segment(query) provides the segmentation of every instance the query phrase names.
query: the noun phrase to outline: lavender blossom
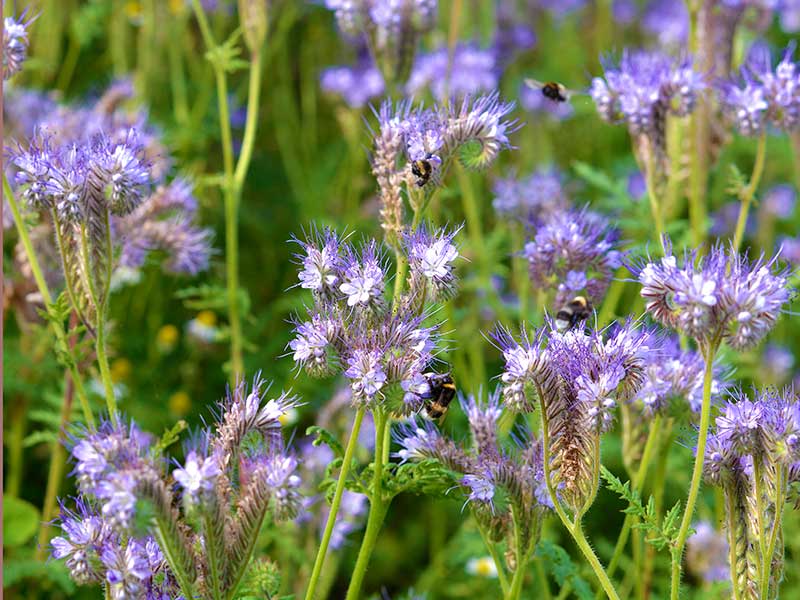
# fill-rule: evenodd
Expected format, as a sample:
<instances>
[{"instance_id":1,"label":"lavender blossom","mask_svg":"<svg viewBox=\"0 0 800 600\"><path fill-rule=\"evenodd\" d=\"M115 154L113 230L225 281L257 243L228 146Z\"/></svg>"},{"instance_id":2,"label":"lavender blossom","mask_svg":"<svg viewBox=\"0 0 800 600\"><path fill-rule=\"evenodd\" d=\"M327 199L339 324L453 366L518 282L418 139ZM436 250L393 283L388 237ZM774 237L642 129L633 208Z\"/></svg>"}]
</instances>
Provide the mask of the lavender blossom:
<instances>
[{"instance_id":1,"label":"lavender blossom","mask_svg":"<svg viewBox=\"0 0 800 600\"><path fill-rule=\"evenodd\" d=\"M757 136L769 125L785 132L796 130L800 122L800 71L797 65L792 59L794 44L788 46L777 66L773 69L769 49L762 43L756 43L750 50L747 60L742 68L740 80L725 80L718 85L718 96L724 112L740 133L749 136Z\"/></svg>"},{"instance_id":2,"label":"lavender blossom","mask_svg":"<svg viewBox=\"0 0 800 600\"><path fill-rule=\"evenodd\" d=\"M363 61L353 66L335 66L324 70L320 77L320 84L324 92L340 96L349 107L356 109L362 108L371 101L383 95L385 88L382 74L371 61Z\"/></svg>"},{"instance_id":3,"label":"lavender blossom","mask_svg":"<svg viewBox=\"0 0 800 600\"><path fill-rule=\"evenodd\" d=\"M449 97L460 97L491 92L497 88L499 80L496 56L492 49L483 50L475 44L460 44L455 47L451 64L449 48L443 47L429 54L420 55L417 59L405 89L409 95L418 96L428 87L437 100L444 101Z\"/></svg>"},{"instance_id":4,"label":"lavender blossom","mask_svg":"<svg viewBox=\"0 0 800 600\"><path fill-rule=\"evenodd\" d=\"M522 178L509 177L496 180L493 189L495 195L493 205L498 215L538 227L543 224L552 220L559 214L569 209L571 203L564 188L563 175L555 168L542 168L536 170L526 177Z\"/></svg>"},{"instance_id":5,"label":"lavender blossom","mask_svg":"<svg viewBox=\"0 0 800 600\"><path fill-rule=\"evenodd\" d=\"M24 21L25 16L24 13L17 19L10 17L4 18L3 39L3 81L7 80L20 71L27 56L29 42L28 37L28 28L33 20Z\"/></svg>"},{"instance_id":6,"label":"lavender blossom","mask_svg":"<svg viewBox=\"0 0 800 600\"><path fill-rule=\"evenodd\" d=\"M653 146L657 156L662 157L666 148L666 119L668 114L680 117L686 116L694 110L698 94L704 87L703 77L693 70L692 63L688 58L676 59L659 52L625 51L617 67L607 61L604 66L604 78L597 77L592 80L591 93L601 119L611 123L625 123L633 136L644 136Z\"/></svg>"},{"instance_id":7,"label":"lavender blossom","mask_svg":"<svg viewBox=\"0 0 800 600\"><path fill-rule=\"evenodd\" d=\"M525 245L523 254L528 260L531 279L536 286L546 289L557 289L556 302L560 307L577 294L584 293L593 304L601 300L611 280L614 270L620 266L621 253L615 249L618 237L616 230L610 227L603 217L584 209L556 214L536 231L534 238Z\"/></svg>"},{"instance_id":8,"label":"lavender blossom","mask_svg":"<svg viewBox=\"0 0 800 600\"><path fill-rule=\"evenodd\" d=\"M704 348L713 347L724 339L736 350L752 347L765 337L774 324L784 303L789 299L788 282L784 271L774 271L776 258L766 262L762 257L752 262L732 251L726 251L720 246L715 246L708 255L700 259L693 253L686 253L681 267L668 246L666 256L657 262L649 262L638 270L638 278L642 285L641 295L647 301L647 311L658 321L694 339Z\"/></svg>"}]
</instances>

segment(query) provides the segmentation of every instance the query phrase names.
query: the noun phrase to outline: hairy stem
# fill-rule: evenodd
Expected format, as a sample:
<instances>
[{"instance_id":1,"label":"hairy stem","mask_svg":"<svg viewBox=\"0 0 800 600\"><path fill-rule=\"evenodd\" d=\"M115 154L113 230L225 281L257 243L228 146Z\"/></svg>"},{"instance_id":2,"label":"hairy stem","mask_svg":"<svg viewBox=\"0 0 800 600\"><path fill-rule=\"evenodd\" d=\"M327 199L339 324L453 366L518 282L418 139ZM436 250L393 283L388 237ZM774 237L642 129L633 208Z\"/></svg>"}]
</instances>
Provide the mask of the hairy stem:
<instances>
[{"instance_id":1,"label":"hairy stem","mask_svg":"<svg viewBox=\"0 0 800 600\"><path fill-rule=\"evenodd\" d=\"M509 592L509 584L502 559L501 558L497 551L496 546L489 538L486 532L481 525L479 521L475 518L476 525L486 548L493 560L498 576L498 581L500 585L503 596L506 597Z\"/></svg>"},{"instance_id":2,"label":"hairy stem","mask_svg":"<svg viewBox=\"0 0 800 600\"><path fill-rule=\"evenodd\" d=\"M358 436L366 408L361 407L357 411L346 447L340 472L320 545L318 549L305 597L308 600L313 600L315 591L319 580L332 533L334 528L340 504L342 498L354 451L358 441Z\"/></svg>"},{"instance_id":3,"label":"hairy stem","mask_svg":"<svg viewBox=\"0 0 800 600\"><path fill-rule=\"evenodd\" d=\"M782 525L782 516L786 495L785 485L786 477L786 468L782 466L778 466L777 471L777 479L775 487L775 492L776 496L774 500L775 506L773 520L765 555L764 561L764 571L762 575L761 590L762 598L769 598L769 588L772 560L775 552L777 541ZM766 533L763 530L760 537Z\"/></svg>"},{"instance_id":4,"label":"hairy stem","mask_svg":"<svg viewBox=\"0 0 800 600\"><path fill-rule=\"evenodd\" d=\"M655 188L655 167L653 149L648 141L646 152L645 161L645 179L648 198L653 219L658 243L664 252L664 227L662 209Z\"/></svg>"},{"instance_id":5,"label":"hairy stem","mask_svg":"<svg viewBox=\"0 0 800 600\"><path fill-rule=\"evenodd\" d=\"M760 135L758 142L753 170L748 185L740 192L740 208L733 241L734 250L738 252L744 234L750 206L760 181L765 166L766 148L766 131Z\"/></svg>"},{"instance_id":6,"label":"hairy stem","mask_svg":"<svg viewBox=\"0 0 800 600\"><path fill-rule=\"evenodd\" d=\"M718 346L718 343L712 343L705 350L705 367L702 404L695 461L689 492L679 531L672 552L671 581L671 600L678 600L680 591L681 567L681 562L683 551L688 534L696 503L702 478L703 465L711 412L711 392L713 377L713 364Z\"/></svg>"}]
</instances>

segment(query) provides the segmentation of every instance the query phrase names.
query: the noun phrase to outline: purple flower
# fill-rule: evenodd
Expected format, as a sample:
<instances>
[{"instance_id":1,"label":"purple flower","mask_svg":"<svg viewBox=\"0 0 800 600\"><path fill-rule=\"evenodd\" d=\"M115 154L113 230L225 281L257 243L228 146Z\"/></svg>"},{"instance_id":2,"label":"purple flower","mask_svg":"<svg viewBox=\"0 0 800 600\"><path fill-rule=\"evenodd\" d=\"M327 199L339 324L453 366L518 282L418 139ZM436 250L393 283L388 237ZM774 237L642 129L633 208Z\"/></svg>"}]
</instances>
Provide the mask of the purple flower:
<instances>
[{"instance_id":1,"label":"purple flower","mask_svg":"<svg viewBox=\"0 0 800 600\"><path fill-rule=\"evenodd\" d=\"M568 210L571 204L564 187L563 176L557 169L542 167L523 178L509 177L496 180L493 187L494 196L493 205L498 214L504 217L518 220L537 227L555 218L558 214Z\"/></svg>"},{"instance_id":2,"label":"purple flower","mask_svg":"<svg viewBox=\"0 0 800 600\"><path fill-rule=\"evenodd\" d=\"M355 350L348 361L349 368L343 374L351 380L351 387L354 401L359 404L372 402L384 386L387 380L387 376L381 364L381 355L375 351L365 351Z\"/></svg>"},{"instance_id":3,"label":"purple flower","mask_svg":"<svg viewBox=\"0 0 800 600\"><path fill-rule=\"evenodd\" d=\"M125 547L115 544L107 544L103 549L100 555L101 560L106 569L106 583L112 600L129 600L143 597L149 580L152 575L145 546L132 537Z\"/></svg>"},{"instance_id":4,"label":"purple flower","mask_svg":"<svg viewBox=\"0 0 800 600\"><path fill-rule=\"evenodd\" d=\"M533 406L526 393L526 387L530 381L540 378L544 379L549 372L547 365L549 358L547 351L542 349L543 330L536 334L533 339L529 339L527 332L523 330L518 343L509 331L499 328L494 336L499 348L503 354L505 365L501 378L503 385L503 400L507 407L514 411L531 411Z\"/></svg>"},{"instance_id":5,"label":"purple flower","mask_svg":"<svg viewBox=\"0 0 800 600\"><path fill-rule=\"evenodd\" d=\"M761 202L764 209L769 215L779 219L788 219L793 215L796 204L797 196L794 186L786 184L781 185L777 185L767 190Z\"/></svg>"},{"instance_id":6,"label":"purple flower","mask_svg":"<svg viewBox=\"0 0 800 600\"><path fill-rule=\"evenodd\" d=\"M217 457L213 455L206 457L199 456L194 450L187 455L184 466L173 470L173 476L183 489L185 499L192 504L202 503L204 497L208 496L213 490L220 470Z\"/></svg>"},{"instance_id":7,"label":"purple flower","mask_svg":"<svg viewBox=\"0 0 800 600\"><path fill-rule=\"evenodd\" d=\"M7 80L21 70L22 64L26 59L29 42L28 37L28 29L33 19L26 22L23 20L25 16L24 13L17 19L10 17L4 18L3 41L3 81Z\"/></svg>"},{"instance_id":8,"label":"purple flower","mask_svg":"<svg viewBox=\"0 0 800 600\"><path fill-rule=\"evenodd\" d=\"M526 243L523 254L528 260L531 279L535 285L544 289L557 288L556 303L561 306L575 295L576 274L580 273L585 279L585 293L593 304L602 299L613 275L614 270L620 266L620 253L615 248L618 236L616 230L610 227L605 219L587 209L556 213L550 220L539 227L533 239ZM567 285L567 279L572 272L571 285Z\"/></svg>"},{"instance_id":9,"label":"purple flower","mask_svg":"<svg viewBox=\"0 0 800 600\"><path fill-rule=\"evenodd\" d=\"M766 382L770 384L782 384L790 377L795 361L794 355L791 349L771 343L767 343L765 347L761 360L761 364L766 376Z\"/></svg>"},{"instance_id":10,"label":"purple flower","mask_svg":"<svg viewBox=\"0 0 800 600\"><path fill-rule=\"evenodd\" d=\"M465 475L460 483L469 489L467 500L473 502L492 503L495 493L495 487L490 477L473 475Z\"/></svg>"},{"instance_id":11,"label":"purple flower","mask_svg":"<svg viewBox=\"0 0 800 600\"><path fill-rule=\"evenodd\" d=\"M454 230L448 233L445 229L431 234L424 226L405 236L405 240L408 256L412 289L423 293L429 290L431 302L452 296L456 290L456 280L454 272L453 263L459 255L457 248L452 242L459 229Z\"/></svg>"},{"instance_id":12,"label":"purple flower","mask_svg":"<svg viewBox=\"0 0 800 600\"><path fill-rule=\"evenodd\" d=\"M324 70L320 77L320 83L323 91L342 97L347 105L353 108L359 109L363 107L369 102L383 95L385 87L382 74L374 65L371 60L365 60L353 66L335 66Z\"/></svg>"},{"instance_id":13,"label":"purple flower","mask_svg":"<svg viewBox=\"0 0 800 600\"><path fill-rule=\"evenodd\" d=\"M298 366L304 368L313 376L323 376L329 374L333 368L333 354L334 349L332 342L337 333L337 328L334 321L321 315L313 315L312 320L297 324L295 328L296 338L288 343L293 353L293 359Z\"/></svg>"},{"instance_id":14,"label":"purple flower","mask_svg":"<svg viewBox=\"0 0 800 600\"><path fill-rule=\"evenodd\" d=\"M343 270L342 282L338 289L347 297L347 305L351 307L358 306L380 306L382 300L385 274L381 256L378 251L376 242L372 240L362 248L361 256L357 257L352 251L347 257Z\"/></svg>"},{"instance_id":15,"label":"purple flower","mask_svg":"<svg viewBox=\"0 0 800 600\"><path fill-rule=\"evenodd\" d=\"M103 578L102 574L98 567L98 555L101 549L112 542L115 537L111 529L99 515L93 512L85 502L77 499L75 512L68 510L62 503L59 518L61 528L65 535L54 537L51 541L53 559L66 559L66 565L70 572L70 577L78 583L82 585L101 582Z\"/></svg>"},{"instance_id":16,"label":"purple flower","mask_svg":"<svg viewBox=\"0 0 800 600\"><path fill-rule=\"evenodd\" d=\"M137 483L133 474L128 471L111 472L104 480L100 481L94 491L96 496L102 503L102 514L115 529L126 530L130 528L135 513L136 499L135 489Z\"/></svg>"},{"instance_id":17,"label":"purple flower","mask_svg":"<svg viewBox=\"0 0 800 600\"><path fill-rule=\"evenodd\" d=\"M800 70L792 59L794 44L788 46L776 67L772 68L772 59L768 47L763 43L756 43L751 47L746 61L741 70L740 80L725 80L718 85L718 96L724 112L743 135L753 136L761 133L767 123L785 132L795 130L800 122Z\"/></svg>"},{"instance_id":18,"label":"purple flower","mask_svg":"<svg viewBox=\"0 0 800 600\"><path fill-rule=\"evenodd\" d=\"M325 229L321 234L317 233L305 241L295 240L303 248L303 253L296 256L302 266L298 276L302 288L309 289L318 294L332 294L340 280L343 263L340 255L341 241L331 229Z\"/></svg>"},{"instance_id":19,"label":"purple flower","mask_svg":"<svg viewBox=\"0 0 800 600\"><path fill-rule=\"evenodd\" d=\"M688 39L689 29L689 15L684 3L667 0L652 0L648 5L642 21L642 28L648 33L655 36L661 46L669 48L679 48L685 45Z\"/></svg>"},{"instance_id":20,"label":"purple flower","mask_svg":"<svg viewBox=\"0 0 800 600\"><path fill-rule=\"evenodd\" d=\"M418 96L428 86L437 100L444 101L448 97L461 97L496 90L499 80L499 72L495 53L492 49L482 50L475 44L458 44L454 50L451 67L448 73L450 57L448 47L443 47L429 54L420 55L417 59L406 87L408 94Z\"/></svg>"},{"instance_id":21,"label":"purple flower","mask_svg":"<svg viewBox=\"0 0 800 600\"><path fill-rule=\"evenodd\" d=\"M782 306L789 299L788 284L784 272L773 273L774 259L768 262L761 259L751 262L736 253L724 251L721 246L715 246L708 255L698 260L695 254L687 253L680 268L669 247L667 255L659 261L648 263L637 272L642 286L641 296L647 301L647 311L658 321L683 333L704 344L717 342L724 338L735 349L751 347L760 341L773 326Z\"/></svg>"},{"instance_id":22,"label":"purple flower","mask_svg":"<svg viewBox=\"0 0 800 600\"><path fill-rule=\"evenodd\" d=\"M708 521L702 521L691 526L695 532L687 540L686 546L687 558L687 564L692 572L707 582L723 582L729 579L729 546L723 534L716 531Z\"/></svg>"},{"instance_id":23,"label":"purple flower","mask_svg":"<svg viewBox=\"0 0 800 600\"><path fill-rule=\"evenodd\" d=\"M441 438L440 434L428 423L423 427L416 425L413 421L409 421L394 429L394 435L395 439L402 449L393 454L404 462L411 460L420 460L435 457L439 441Z\"/></svg>"}]
</instances>

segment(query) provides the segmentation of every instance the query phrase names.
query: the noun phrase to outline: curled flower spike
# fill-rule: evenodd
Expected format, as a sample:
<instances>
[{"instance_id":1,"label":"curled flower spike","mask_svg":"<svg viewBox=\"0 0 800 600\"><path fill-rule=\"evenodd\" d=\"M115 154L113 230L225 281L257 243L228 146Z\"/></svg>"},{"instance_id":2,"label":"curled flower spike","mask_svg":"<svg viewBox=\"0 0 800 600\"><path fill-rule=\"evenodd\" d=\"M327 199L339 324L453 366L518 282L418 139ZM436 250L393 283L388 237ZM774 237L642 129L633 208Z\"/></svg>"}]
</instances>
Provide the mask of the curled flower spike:
<instances>
[{"instance_id":1,"label":"curled flower spike","mask_svg":"<svg viewBox=\"0 0 800 600\"><path fill-rule=\"evenodd\" d=\"M547 350L542 348L542 342L545 336L544 330L539 330L531 340L526 331L522 332L518 342L508 329L498 328L494 335L499 348L503 354L505 365L501 378L503 385L503 401L508 408L514 411L531 412L535 407L535 397L529 399L530 383L534 382L545 389L551 389L555 384L549 364L550 358Z\"/></svg>"},{"instance_id":2,"label":"curled flower spike","mask_svg":"<svg viewBox=\"0 0 800 600\"><path fill-rule=\"evenodd\" d=\"M707 256L698 259L695 253L686 253L681 267L668 244L667 255L657 262L649 262L638 269L638 278L642 285L641 295L647 301L647 310L657 321L695 339L701 346L714 345L725 339L734 349L750 348L762 340L773 326L784 304L789 298L788 282L785 271L774 269L776 258L766 262L763 257L752 262L732 250L726 250L716 245Z\"/></svg>"}]
</instances>

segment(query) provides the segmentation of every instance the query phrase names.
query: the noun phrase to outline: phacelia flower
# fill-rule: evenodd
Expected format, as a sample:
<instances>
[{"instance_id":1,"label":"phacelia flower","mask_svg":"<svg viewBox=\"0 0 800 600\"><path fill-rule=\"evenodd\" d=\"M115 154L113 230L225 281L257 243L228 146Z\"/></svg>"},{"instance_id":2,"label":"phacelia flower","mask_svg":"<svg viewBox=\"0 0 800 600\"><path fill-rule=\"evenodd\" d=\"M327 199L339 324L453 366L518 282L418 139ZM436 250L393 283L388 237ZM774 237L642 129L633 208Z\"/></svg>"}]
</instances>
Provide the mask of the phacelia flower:
<instances>
[{"instance_id":1,"label":"phacelia flower","mask_svg":"<svg viewBox=\"0 0 800 600\"><path fill-rule=\"evenodd\" d=\"M173 471L173 476L183 490L184 498L189 502L195 504L202 501L203 497L209 495L213 489L220 471L219 465L215 456L203 457L192 451L187 456L184 465Z\"/></svg>"},{"instance_id":2,"label":"phacelia flower","mask_svg":"<svg viewBox=\"0 0 800 600\"><path fill-rule=\"evenodd\" d=\"M336 66L325 69L320 76L320 83L322 90L328 93L340 96L350 108L360 109L373 100L382 96L385 88L383 77L379 69L375 67L371 60L364 60L353 66Z\"/></svg>"},{"instance_id":3,"label":"phacelia flower","mask_svg":"<svg viewBox=\"0 0 800 600\"><path fill-rule=\"evenodd\" d=\"M767 124L785 132L794 131L800 124L800 67L793 61L794 43L788 46L777 66L773 68L769 48L763 43L756 43L750 50L746 61L742 68L739 80L725 80L718 85L718 96L724 112L740 133L749 136L759 135Z\"/></svg>"},{"instance_id":4,"label":"phacelia flower","mask_svg":"<svg viewBox=\"0 0 800 600\"><path fill-rule=\"evenodd\" d=\"M20 18L8 17L4 18L3 41L3 81L7 80L22 69L22 64L26 59L29 42L28 37L28 28L32 20L25 22L23 14Z\"/></svg>"},{"instance_id":5,"label":"phacelia flower","mask_svg":"<svg viewBox=\"0 0 800 600\"><path fill-rule=\"evenodd\" d=\"M686 546L687 558L687 567L697 576L710 583L714 582L727 581L729 574L728 556L729 552L728 543L722 533L716 531L708 521L702 521L691 526L695 532L688 537Z\"/></svg>"},{"instance_id":6,"label":"phacelia flower","mask_svg":"<svg viewBox=\"0 0 800 600\"><path fill-rule=\"evenodd\" d=\"M351 381L351 387L354 399L358 403L364 403L372 401L384 386L387 380L387 376L382 367L379 354L374 351L360 351L356 350L348 361L349 367L344 373Z\"/></svg>"},{"instance_id":7,"label":"phacelia flower","mask_svg":"<svg viewBox=\"0 0 800 600\"><path fill-rule=\"evenodd\" d=\"M737 253L715 246L707 256L698 259L695 253L686 253L681 267L669 248L666 256L656 262L649 262L638 270L638 278L643 287L641 293L647 304L647 311L659 322L689 336L702 344L717 343L723 339L736 349L751 347L763 339L774 324L784 303L789 299L788 282L784 272L775 270L775 259L750 261Z\"/></svg>"},{"instance_id":8,"label":"phacelia flower","mask_svg":"<svg viewBox=\"0 0 800 600\"><path fill-rule=\"evenodd\" d=\"M443 47L431 53L418 56L406 87L409 95L418 96L428 87L438 101L443 101L450 97L460 97L490 92L498 87L499 71L496 64L496 56L492 49L483 50L475 44L460 44L455 47L451 64L449 48ZM452 65L448 72L448 64Z\"/></svg>"},{"instance_id":9,"label":"phacelia flower","mask_svg":"<svg viewBox=\"0 0 800 600\"><path fill-rule=\"evenodd\" d=\"M85 502L78 500L76 504L76 511L71 511L62 504L59 519L59 523L64 535L55 537L51 540L52 552L53 557L57 559L66 559L66 565L73 580L82 585L101 582L103 578L101 571L98 567L99 554L106 545L114 543L115 537L111 529L99 514L94 513Z\"/></svg>"},{"instance_id":10,"label":"phacelia flower","mask_svg":"<svg viewBox=\"0 0 800 600\"><path fill-rule=\"evenodd\" d=\"M380 307L382 302L385 272L375 241L371 241L363 247L360 257L351 252L346 258L346 263L343 270L343 281L338 288L347 298L347 305L351 307L357 306L368 307Z\"/></svg>"},{"instance_id":11,"label":"phacelia flower","mask_svg":"<svg viewBox=\"0 0 800 600\"><path fill-rule=\"evenodd\" d=\"M553 168L540 168L526 177L518 178L512 176L496 180L493 189L495 197L493 203L496 212L502 217L518 220L526 224L538 227L554 218L558 214L567 211L571 204L565 190L562 173Z\"/></svg>"},{"instance_id":12,"label":"phacelia flower","mask_svg":"<svg viewBox=\"0 0 800 600\"><path fill-rule=\"evenodd\" d=\"M425 227L421 227L406 236L406 242L410 271L410 287L418 293L431 293L430 300L435 301L442 298L452 297L456 290L456 280L453 263L459 256L458 250L452 242L458 230L448 232L441 230L435 233L429 233Z\"/></svg>"},{"instance_id":13,"label":"phacelia flower","mask_svg":"<svg viewBox=\"0 0 800 600\"><path fill-rule=\"evenodd\" d=\"M603 217L584 209L558 213L538 228L532 240L526 243L523 254L528 260L531 279L536 286L546 289L557 289L556 302L560 307L577 294L582 292L593 304L601 300L612 278L614 270L620 266L621 253L616 249L618 237L616 230L610 227Z\"/></svg>"}]
</instances>

